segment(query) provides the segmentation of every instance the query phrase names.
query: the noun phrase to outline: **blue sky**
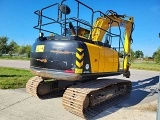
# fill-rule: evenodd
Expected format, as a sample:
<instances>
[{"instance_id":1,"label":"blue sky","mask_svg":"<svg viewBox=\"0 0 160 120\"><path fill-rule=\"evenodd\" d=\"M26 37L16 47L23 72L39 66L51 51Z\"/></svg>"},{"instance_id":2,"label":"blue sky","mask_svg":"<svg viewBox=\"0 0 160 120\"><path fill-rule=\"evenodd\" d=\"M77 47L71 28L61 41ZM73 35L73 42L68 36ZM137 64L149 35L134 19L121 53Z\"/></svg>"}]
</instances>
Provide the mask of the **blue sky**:
<instances>
[{"instance_id":1,"label":"blue sky","mask_svg":"<svg viewBox=\"0 0 160 120\"><path fill-rule=\"evenodd\" d=\"M138 50L142 50L146 57L147 56L152 56L153 52L157 50L160 45L160 38L158 38L158 33L160 33L160 1L158 0L111 0L79 0L96 10L100 10L104 12L108 10L113 10L120 14L125 14L129 16L133 16L134 17L135 25L135 29L133 33L133 39L134 41L132 45L132 48L134 51ZM54 3L56 2L60 2L62 0L0 0L0 36L6 36L10 39L8 40L12 40L16 41L19 45L33 44L33 43L38 36L38 30L37 30L33 28L37 23L37 17L34 13L35 10L39 10L44 7ZM85 18L89 17L86 11L82 9L82 14ZM74 6L73 1L74 0L68 0L70 1L69 6ZM52 11L48 14L54 14L54 11ZM71 10L72 14L75 11Z\"/></svg>"}]
</instances>

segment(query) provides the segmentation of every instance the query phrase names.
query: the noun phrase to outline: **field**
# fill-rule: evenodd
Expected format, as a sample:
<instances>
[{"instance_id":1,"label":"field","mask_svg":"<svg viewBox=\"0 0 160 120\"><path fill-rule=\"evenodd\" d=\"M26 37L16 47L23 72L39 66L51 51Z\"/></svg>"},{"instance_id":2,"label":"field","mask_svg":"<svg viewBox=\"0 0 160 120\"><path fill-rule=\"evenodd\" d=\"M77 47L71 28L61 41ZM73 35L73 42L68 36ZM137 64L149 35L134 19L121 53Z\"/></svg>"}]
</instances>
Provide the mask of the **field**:
<instances>
[{"instance_id":1,"label":"field","mask_svg":"<svg viewBox=\"0 0 160 120\"><path fill-rule=\"evenodd\" d=\"M160 71L160 64L157 64L153 61L149 61L145 60L147 61L141 60L135 60L131 62L131 64L130 68L133 69L147 70L154 71ZM121 63L120 61L120 65L122 68L122 62L120 59Z\"/></svg>"},{"instance_id":2,"label":"field","mask_svg":"<svg viewBox=\"0 0 160 120\"><path fill-rule=\"evenodd\" d=\"M29 78L33 76L31 72L28 70L18 69L12 68L0 67L0 88L3 89L9 89L24 88L25 86L25 85Z\"/></svg>"},{"instance_id":3,"label":"field","mask_svg":"<svg viewBox=\"0 0 160 120\"><path fill-rule=\"evenodd\" d=\"M135 62L134 64L134 61L131 65L131 68L134 69L148 70L155 71L160 71L160 64L157 64L153 62L145 62L147 61L140 63Z\"/></svg>"}]
</instances>

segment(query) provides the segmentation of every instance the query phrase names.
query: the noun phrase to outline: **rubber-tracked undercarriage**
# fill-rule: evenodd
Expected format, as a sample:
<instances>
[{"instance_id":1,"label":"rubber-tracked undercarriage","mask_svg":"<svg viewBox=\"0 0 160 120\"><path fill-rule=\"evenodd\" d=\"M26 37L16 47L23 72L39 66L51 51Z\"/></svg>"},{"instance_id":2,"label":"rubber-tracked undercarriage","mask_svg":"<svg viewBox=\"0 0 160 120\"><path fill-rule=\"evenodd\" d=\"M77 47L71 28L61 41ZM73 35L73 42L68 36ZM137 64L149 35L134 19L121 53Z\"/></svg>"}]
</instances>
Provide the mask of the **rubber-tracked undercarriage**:
<instances>
[{"instance_id":1,"label":"rubber-tracked undercarriage","mask_svg":"<svg viewBox=\"0 0 160 120\"><path fill-rule=\"evenodd\" d=\"M77 16L75 17L70 16L71 8L63 3L67 2L63 0L61 3L56 3L52 5L46 7L40 10L35 11L35 14L38 15L38 25L33 28L39 29L40 36L36 40L32 47L30 64L31 70L35 76L29 79L26 85L26 91L36 97L41 99L54 95L63 94L62 103L65 109L74 114L83 118L89 119L93 117L109 107L121 101L125 97L130 94L132 87L131 82L127 80L113 79L109 78L105 79L101 79L98 77L105 77L123 74L124 77L128 78L130 77L130 73L129 69L130 65L130 46L132 39L133 25L134 27L133 17L127 17L124 15L120 15L115 12L110 10L105 13L98 11L94 11L94 10L78 0L74 0L77 5ZM91 23L83 19L79 18L80 11L79 9L81 5L91 11ZM44 15L45 11L52 7L56 9L58 18L52 18L48 16ZM58 24L61 29L59 34L56 27L56 33L43 28L43 27L52 24ZM118 47L113 47L112 42L114 41L113 37L118 37L119 39ZM121 38L121 27L125 28L124 44ZM116 34L111 33L112 27L117 27L120 32ZM119 57L121 48L123 48L124 53L120 62ZM99 16L93 24L94 17L98 12ZM45 36L43 32L47 33L48 32L52 34L49 36ZM47 22L43 22L47 19Z\"/></svg>"}]
</instances>

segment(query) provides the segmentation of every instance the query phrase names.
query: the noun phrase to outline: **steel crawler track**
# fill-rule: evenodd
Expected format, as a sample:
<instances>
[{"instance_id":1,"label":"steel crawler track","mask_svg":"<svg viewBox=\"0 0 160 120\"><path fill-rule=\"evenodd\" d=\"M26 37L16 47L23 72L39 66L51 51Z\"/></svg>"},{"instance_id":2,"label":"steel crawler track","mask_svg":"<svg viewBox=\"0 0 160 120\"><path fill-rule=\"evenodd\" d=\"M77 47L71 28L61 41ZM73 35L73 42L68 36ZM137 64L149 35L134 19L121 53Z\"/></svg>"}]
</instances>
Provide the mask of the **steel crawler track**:
<instances>
[{"instance_id":1,"label":"steel crawler track","mask_svg":"<svg viewBox=\"0 0 160 120\"><path fill-rule=\"evenodd\" d=\"M49 96L55 95L60 93L61 92L63 94L62 103L65 109L74 114L80 117L87 119L89 119L97 115L106 109L118 103L131 92L132 86L130 81L115 79L105 79L93 80L89 82L81 83L76 83L78 84L67 88L64 93L64 94L56 88L51 88L50 85L52 84L46 84L42 78L38 76L37 76L30 78L26 85L26 91L32 95L41 99L46 98Z\"/></svg>"},{"instance_id":2,"label":"steel crawler track","mask_svg":"<svg viewBox=\"0 0 160 120\"><path fill-rule=\"evenodd\" d=\"M106 109L118 103L119 102L126 96L131 92L131 82L129 81L114 79L110 79L108 80L97 80L89 82L82 84L71 86L71 87L66 89L65 93L63 95L63 102L62 102L65 109L74 114L83 118L88 119L89 119L100 113ZM97 93L103 90L108 90L103 92L111 91L109 90L113 88L113 87L118 88L123 85L127 87L122 90L123 91L118 92L112 95L109 93L103 97L103 101L100 100L101 102L94 104L94 97L95 93L100 95L102 93ZM92 103L91 105L89 104ZM104 99L105 97L105 101Z\"/></svg>"},{"instance_id":3,"label":"steel crawler track","mask_svg":"<svg viewBox=\"0 0 160 120\"><path fill-rule=\"evenodd\" d=\"M26 86L26 91L32 95L36 97L39 97L37 93L39 91L37 90L39 85L43 80L42 78L38 76L33 76L35 77L30 78L27 83Z\"/></svg>"},{"instance_id":4,"label":"steel crawler track","mask_svg":"<svg viewBox=\"0 0 160 120\"><path fill-rule=\"evenodd\" d=\"M35 77L30 78L27 83L26 86L26 90L27 92L35 97L37 97L41 99L45 99L49 97L54 97L55 95L55 97L60 95L61 94L63 93L61 92L65 90L62 88L58 88L53 85L54 83L56 86L56 81L45 82L42 78L38 76L33 76Z\"/></svg>"}]
</instances>

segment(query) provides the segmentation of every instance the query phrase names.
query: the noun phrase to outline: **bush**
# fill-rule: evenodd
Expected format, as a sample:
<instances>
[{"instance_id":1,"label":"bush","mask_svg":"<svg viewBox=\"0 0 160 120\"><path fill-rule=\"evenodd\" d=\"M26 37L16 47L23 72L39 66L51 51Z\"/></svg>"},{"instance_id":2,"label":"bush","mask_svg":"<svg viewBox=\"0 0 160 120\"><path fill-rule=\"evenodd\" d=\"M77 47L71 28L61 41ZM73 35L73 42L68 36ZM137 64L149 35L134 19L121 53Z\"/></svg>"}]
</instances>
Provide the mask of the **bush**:
<instances>
[{"instance_id":1,"label":"bush","mask_svg":"<svg viewBox=\"0 0 160 120\"><path fill-rule=\"evenodd\" d=\"M158 48L157 52L156 50L156 55L154 56L155 60L156 63L159 64L160 64L160 48Z\"/></svg>"}]
</instances>

